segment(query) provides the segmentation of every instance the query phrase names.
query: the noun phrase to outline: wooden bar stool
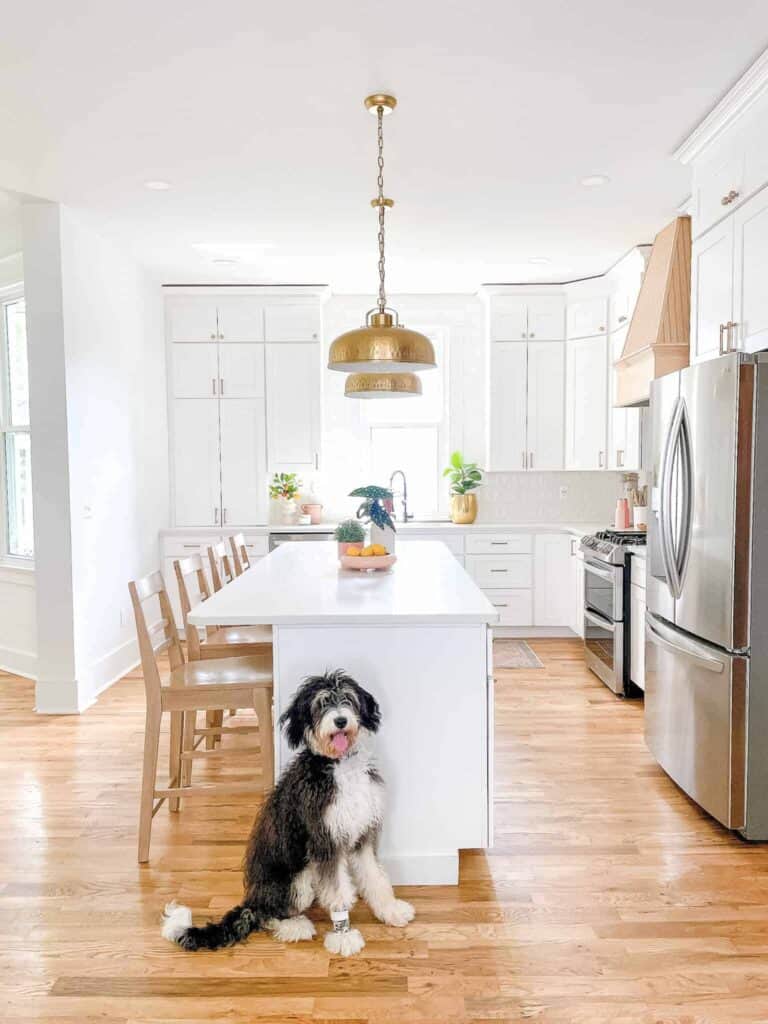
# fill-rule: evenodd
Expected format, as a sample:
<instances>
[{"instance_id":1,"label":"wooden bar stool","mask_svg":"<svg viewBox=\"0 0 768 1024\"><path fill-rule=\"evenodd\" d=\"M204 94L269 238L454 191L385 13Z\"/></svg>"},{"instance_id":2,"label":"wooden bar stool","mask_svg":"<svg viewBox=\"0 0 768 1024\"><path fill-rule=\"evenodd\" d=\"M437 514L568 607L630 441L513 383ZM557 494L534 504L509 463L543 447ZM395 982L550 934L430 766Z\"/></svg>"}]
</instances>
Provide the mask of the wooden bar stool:
<instances>
[{"instance_id":1,"label":"wooden bar stool","mask_svg":"<svg viewBox=\"0 0 768 1024\"><path fill-rule=\"evenodd\" d=\"M230 536L229 540L232 553L232 558L236 577L239 576L252 567L248 554L246 540L244 534L241 532L234 535Z\"/></svg>"},{"instance_id":2,"label":"wooden bar stool","mask_svg":"<svg viewBox=\"0 0 768 1024\"><path fill-rule=\"evenodd\" d=\"M207 548L211 576L214 592L219 592L227 584L233 581L239 573L235 572L225 543L222 541Z\"/></svg>"},{"instance_id":3,"label":"wooden bar stool","mask_svg":"<svg viewBox=\"0 0 768 1024\"><path fill-rule=\"evenodd\" d=\"M274 776L274 758L272 724L272 668L270 655L200 660L186 663L162 575L156 572L128 584L135 616L147 704L138 842L138 861L144 864L149 858L152 819L164 800L168 798L170 811L179 811L180 798L208 794L263 793L272 787ZM233 706L253 708L258 716L258 728L246 726L229 727L222 732L259 732L260 783L229 783L192 786L192 759L228 754L242 758L244 747L212 752L196 749L195 737L207 736L207 730L196 729L197 711L220 711ZM170 714L169 784L164 788L157 787L157 766L162 716L165 712ZM147 626L144 604L157 598L160 618L151 628ZM169 656L170 674L167 683L161 679L157 656L166 650Z\"/></svg>"}]
</instances>

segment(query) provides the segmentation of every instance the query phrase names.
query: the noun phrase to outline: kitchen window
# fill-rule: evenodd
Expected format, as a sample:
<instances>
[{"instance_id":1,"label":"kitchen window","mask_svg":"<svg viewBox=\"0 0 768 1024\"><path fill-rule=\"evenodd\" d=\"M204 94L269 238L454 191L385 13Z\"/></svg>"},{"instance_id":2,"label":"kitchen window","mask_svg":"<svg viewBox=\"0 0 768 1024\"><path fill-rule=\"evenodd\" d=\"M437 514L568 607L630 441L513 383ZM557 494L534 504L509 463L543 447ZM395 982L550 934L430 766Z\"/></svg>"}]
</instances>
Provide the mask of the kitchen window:
<instances>
[{"instance_id":1,"label":"kitchen window","mask_svg":"<svg viewBox=\"0 0 768 1024\"><path fill-rule=\"evenodd\" d=\"M0 525L0 554L6 561L31 560L33 556L33 537L28 363L27 352L25 301L22 289L15 288L0 291L0 503L2 514Z\"/></svg>"},{"instance_id":2,"label":"kitchen window","mask_svg":"<svg viewBox=\"0 0 768 1024\"><path fill-rule=\"evenodd\" d=\"M423 391L422 396L384 400L371 400L363 403L363 413L368 427L370 467L372 479L386 485L392 473L400 468L407 478L409 512L419 518L444 517L447 513L446 488L442 479L442 470L448 459L447 358L448 347L444 342L443 332L438 329L415 327L430 338L435 349L437 368L420 374ZM400 506L396 497L395 510L399 516Z\"/></svg>"}]
</instances>

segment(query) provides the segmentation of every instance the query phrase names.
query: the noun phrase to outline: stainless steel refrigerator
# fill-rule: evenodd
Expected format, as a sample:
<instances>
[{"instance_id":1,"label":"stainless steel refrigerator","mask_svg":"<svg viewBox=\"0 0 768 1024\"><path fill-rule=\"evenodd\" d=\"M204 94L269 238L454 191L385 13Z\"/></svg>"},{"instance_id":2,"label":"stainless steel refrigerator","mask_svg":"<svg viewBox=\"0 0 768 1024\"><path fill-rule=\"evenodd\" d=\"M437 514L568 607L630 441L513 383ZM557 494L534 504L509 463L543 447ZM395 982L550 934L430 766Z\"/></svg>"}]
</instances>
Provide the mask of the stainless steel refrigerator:
<instances>
[{"instance_id":1,"label":"stainless steel refrigerator","mask_svg":"<svg viewBox=\"0 0 768 1024\"><path fill-rule=\"evenodd\" d=\"M753 355L733 353L654 380L651 390L651 433L653 454L647 576L645 728L647 744L659 763L683 790L716 819L750 839L768 839L768 353Z\"/></svg>"}]
</instances>

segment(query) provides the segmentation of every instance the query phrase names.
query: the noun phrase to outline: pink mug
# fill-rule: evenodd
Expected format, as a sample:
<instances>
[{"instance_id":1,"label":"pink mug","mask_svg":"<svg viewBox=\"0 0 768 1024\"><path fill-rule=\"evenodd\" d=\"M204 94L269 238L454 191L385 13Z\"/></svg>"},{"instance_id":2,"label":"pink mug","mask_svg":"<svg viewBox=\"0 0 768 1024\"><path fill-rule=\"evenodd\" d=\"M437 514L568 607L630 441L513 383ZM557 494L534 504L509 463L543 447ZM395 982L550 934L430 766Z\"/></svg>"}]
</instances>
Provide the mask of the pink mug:
<instances>
[{"instance_id":1,"label":"pink mug","mask_svg":"<svg viewBox=\"0 0 768 1024\"><path fill-rule=\"evenodd\" d=\"M318 525L321 521L322 504L318 503L307 503L301 505L301 511L310 516L311 525Z\"/></svg>"}]
</instances>

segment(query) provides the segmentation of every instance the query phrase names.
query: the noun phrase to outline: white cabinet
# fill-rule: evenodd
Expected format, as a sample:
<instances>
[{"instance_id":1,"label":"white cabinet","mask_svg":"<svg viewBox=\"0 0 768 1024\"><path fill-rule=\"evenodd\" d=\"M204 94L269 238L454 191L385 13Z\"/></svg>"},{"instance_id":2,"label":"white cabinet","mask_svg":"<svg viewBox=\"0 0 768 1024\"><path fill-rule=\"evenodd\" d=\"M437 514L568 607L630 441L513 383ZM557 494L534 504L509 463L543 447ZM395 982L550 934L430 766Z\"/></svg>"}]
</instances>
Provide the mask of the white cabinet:
<instances>
[{"instance_id":1,"label":"white cabinet","mask_svg":"<svg viewBox=\"0 0 768 1024\"><path fill-rule=\"evenodd\" d=\"M566 440L566 464L569 469L591 470L606 468L607 403L608 399L607 380L607 336L598 336L572 340L567 343Z\"/></svg>"},{"instance_id":2,"label":"white cabinet","mask_svg":"<svg viewBox=\"0 0 768 1024\"><path fill-rule=\"evenodd\" d=\"M567 309L567 338L578 338L607 333L608 313L608 302L605 296L589 298L569 303Z\"/></svg>"},{"instance_id":3,"label":"white cabinet","mask_svg":"<svg viewBox=\"0 0 768 1024\"><path fill-rule=\"evenodd\" d=\"M517 588L530 588L532 584L532 557L528 554L499 555L465 555L465 568L480 588L485 590Z\"/></svg>"},{"instance_id":4,"label":"white cabinet","mask_svg":"<svg viewBox=\"0 0 768 1024\"><path fill-rule=\"evenodd\" d=\"M630 589L630 679L641 689L645 690L645 589L632 582Z\"/></svg>"},{"instance_id":5,"label":"white cabinet","mask_svg":"<svg viewBox=\"0 0 768 1024\"><path fill-rule=\"evenodd\" d=\"M734 234L734 256L733 343L740 351L751 352L768 349L768 286L766 282L766 269L768 265L768 188L757 194L735 213L733 218Z\"/></svg>"},{"instance_id":6,"label":"white cabinet","mask_svg":"<svg viewBox=\"0 0 768 1024\"><path fill-rule=\"evenodd\" d=\"M258 343L264 341L264 310L259 301L250 296L218 297L217 305L218 340L230 343Z\"/></svg>"},{"instance_id":7,"label":"white cabinet","mask_svg":"<svg viewBox=\"0 0 768 1024\"><path fill-rule=\"evenodd\" d=\"M530 589L495 589L486 593L487 598L499 614L498 627L525 627L530 626L533 617L532 602L532 593Z\"/></svg>"},{"instance_id":8,"label":"white cabinet","mask_svg":"<svg viewBox=\"0 0 768 1024\"><path fill-rule=\"evenodd\" d=\"M173 443L172 458L175 500L175 521L177 526L211 526L220 524L221 508L219 465L219 402L211 399L175 399L172 404L173 420Z\"/></svg>"},{"instance_id":9,"label":"white cabinet","mask_svg":"<svg viewBox=\"0 0 768 1024\"><path fill-rule=\"evenodd\" d=\"M573 618L568 624L575 634L580 637L584 637L584 562L583 555L579 548L579 537L570 536L569 565L569 583L572 595L572 606Z\"/></svg>"},{"instance_id":10,"label":"white cabinet","mask_svg":"<svg viewBox=\"0 0 768 1024\"><path fill-rule=\"evenodd\" d=\"M622 355L628 328L624 327L610 335L610 363L608 371L609 390L608 445L606 465L608 469L630 471L639 471L641 467L641 451L642 411L637 408L615 408L616 377L615 362Z\"/></svg>"},{"instance_id":11,"label":"white cabinet","mask_svg":"<svg viewBox=\"0 0 768 1024\"><path fill-rule=\"evenodd\" d=\"M266 344L266 374L268 465L269 473L288 471L309 471L319 468L320 414L320 346L317 342L295 343L280 342Z\"/></svg>"},{"instance_id":12,"label":"white cabinet","mask_svg":"<svg viewBox=\"0 0 768 1024\"><path fill-rule=\"evenodd\" d=\"M565 360L564 345L560 343L544 342L530 342L527 347L527 434L528 470L550 470L561 469L564 464L564 420Z\"/></svg>"},{"instance_id":13,"label":"white cabinet","mask_svg":"<svg viewBox=\"0 0 768 1024\"><path fill-rule=\"evenodd\" d=\"M221 525L247 525L265 522L267 518L265 416L264 399L242 398L228 398L220 402Z\"/></svg>"},{"instance_id":14,"label":"white cabinet","mask_svg":"<svg viewBox=\"0 0 768 1024\"><path fill-rule=\"evenodd\" d=\"M264 398L265 391L264 374L265 357L263 344L222 342L218 347L219 367L219 393L221 397L234 398Z\"/></svg>"},{"instance_id":15,"label":"white cabinet","mask_svg":"<svg viewBox=\"0 0 768 1024\"><path fill-rule=\"evenodd\" d=\"M171 297L166 300L166 335L171 344L184 343L216 342L218 336L217 305L215 296L181 295Z\"/></svg>"},{"instance_id":16,"label":"white cabinet","mask_svg":"<svg viewBox=\"0 0 768 1024\"><path fill-rule=\"evenodd\" d=\"M729 218L694 241L692 248L691 321L690 358L692 363L716 357L720 354L721 344L725 344L726 325L732 321L734 226L733 218Z\"/></svg>"},{"instance_id":17,"label":"white cabinet","mask_svg":"<svg viewBox=\"0 0 768 1024\"><path fill-rule=\"evenodd\" d=\"M218 394L219 378L218 346L215 341L204 343L180 343L175 345L171 351L172 367L172 393L174 398L199 398L214 397Z\"/></svg>"},{"instance_id":18,"label":"white cabinet","mask_svg":"<svg viewBox=\"0 0 768 1024\"><path fill-rule=\"evenodd\" d=\"M574 591L564 583L569 575L568 571L571 555L571 536L564 534L538 534L535 539L534 578L534 611L533 622L535 626L558 627L569 626L574 619Z\"/></svg>"},{"instance_id":19,"label":"white cabinet","mask_svg":"<svg viewBox=\"0 0 768 1024\"><path fill-rule=\"evenodd\" d=\"M563 296L553 295L496 296L491 299L490 318L490 336L492 342L509 342L530 340L557 341L564 339L565 319L565 305Z\"/></svg>"},{"instance_id":20,"label":"white cabinet","mask_svg":"<svg viewBox=\"0 0 768 1024\"><path fill-rule=\"evenodd\" d=\"M744 156L742 152L725 151L697 170L693 194L693 205L695 232L697 236L728 214L744 193Z\"/></svg>"},{"instance_id":21,"label":"white cabinet","mask_svg":"<svg viewBox=\"0 0 768 1024\"><path fill-rule=\"evenodd\" d=\"M488 469L493 470L525 469L527 464L526 408L527 402L527 344L517 342L499 342L492 345L490 371L491 376Z\"/></svg>"},{"instance_id":22,"label":"white cabinet","mask_svg":"<svg viewBox=\"0 0 768 1024\"><path fill-rule=\"evenodd\" d=\"M491 381L488 468L492 470L559 469L563 468L564 426L564 345L559 342L496 342L491 345L490 366Z\"/></svg>"},{"instance_id":23,"label":"white cabinet","mask_svg":"<svg viewBox=\"0 0 768 1024\"><path fill-rule=\"evenodd\" d=\"M316 303L287 303L268 307L265 311L265 328L266 340L270 342L301 342L318 341L320 336L320 312Z\"/></svg>"}]
</instances>

